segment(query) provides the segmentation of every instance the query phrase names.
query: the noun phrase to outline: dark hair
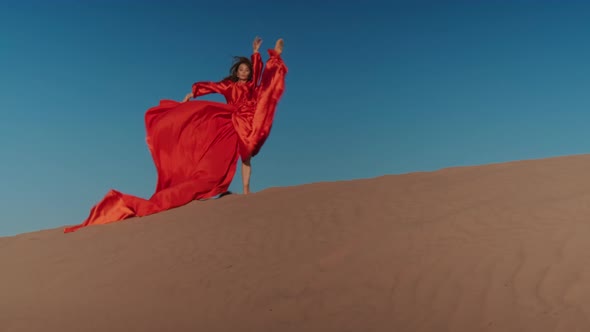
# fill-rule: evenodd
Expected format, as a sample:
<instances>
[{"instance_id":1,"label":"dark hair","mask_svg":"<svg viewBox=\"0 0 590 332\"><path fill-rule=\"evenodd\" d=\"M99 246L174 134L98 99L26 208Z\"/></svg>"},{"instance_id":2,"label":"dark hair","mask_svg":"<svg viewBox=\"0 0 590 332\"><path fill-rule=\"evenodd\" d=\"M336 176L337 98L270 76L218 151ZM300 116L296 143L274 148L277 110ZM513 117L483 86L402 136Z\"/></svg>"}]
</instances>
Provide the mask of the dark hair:
<instances>
[{"instance_id":1,"label":"dark hair","mask_svg":"<svg viewBox=\"0 0 590 332\"><path fill-rule=\"evenodd\" d=\"M238 77L237 75L238 69L241 64L246 64L250 70L250 73L248 79L249 82L252 78L253 71L252 64L249 58L241 56L235 56L234 59L233 63L229 70L230 74L230 75L223 79L226 80L230 80L234 82L238 82Z\"/></svg>"}]
</instances>

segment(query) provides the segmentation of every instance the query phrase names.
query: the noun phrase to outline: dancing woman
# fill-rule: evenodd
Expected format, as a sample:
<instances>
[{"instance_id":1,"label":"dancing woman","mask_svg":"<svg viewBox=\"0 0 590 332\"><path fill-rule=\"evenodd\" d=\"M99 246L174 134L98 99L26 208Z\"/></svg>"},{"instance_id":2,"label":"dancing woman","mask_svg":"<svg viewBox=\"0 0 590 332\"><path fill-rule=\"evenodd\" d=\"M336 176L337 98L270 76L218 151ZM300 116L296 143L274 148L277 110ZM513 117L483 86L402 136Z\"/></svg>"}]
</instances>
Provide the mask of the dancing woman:
<instances>
[{"instance_id":1,"label":"dancing woman","mask_svg":"<svg viewBox=\"0 0 590 332\"><path fill-rule=\"evenodd\" d=\"M110 190L101 201L92 208L88 217L82 224L65 228L64 232L71 232L88 225L105 224L130 218L145 216L187 204L193 200L210 198L227 192L236 171L238 159L242 160L242 177L244 194L250 193L251 159L257 155L270 133L277 105L285 89L285 78L288 70L281 57L284 44L282 39L277 40L274 49L268 49L269 57L262 71L262 62L259 50L262 40L255 37L251 60L239 56L230 69L230 75L219 82L198 82L193 84L191 92L180 102L169 100L161 100L159 105L149 109L145 114L146 140L158 174L158 180L154 194L148 199L122 193L116 190ZM220 93L225 97L226 103L191 99L211 93Z\"/></svg>"}]
</instances>

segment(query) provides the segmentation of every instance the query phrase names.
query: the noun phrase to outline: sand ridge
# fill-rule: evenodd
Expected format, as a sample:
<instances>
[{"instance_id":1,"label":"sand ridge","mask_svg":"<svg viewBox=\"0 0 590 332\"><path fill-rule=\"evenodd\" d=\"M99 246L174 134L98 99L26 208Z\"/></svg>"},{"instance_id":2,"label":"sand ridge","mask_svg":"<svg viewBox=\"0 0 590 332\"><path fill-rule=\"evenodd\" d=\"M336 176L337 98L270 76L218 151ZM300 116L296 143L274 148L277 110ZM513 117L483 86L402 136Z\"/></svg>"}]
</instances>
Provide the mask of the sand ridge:
<instances>
[{"instance_id":1,"label":"sand ridge","mask_svg":"<svg viewBox=\"0 0 590 332\"><path fill-rule=\"evenodd\" d=\"M197 202L152 216L100 226L92 226L67 235L59 228L0 238L0 265L3 271L0 286L0 330L11 331L421 331L588 331L590 320L590 155L572 156L465 167L350 181L318 183L285 188L273 188L248 196L237 195L206 202Z\"/></svg>"}]
</instances>

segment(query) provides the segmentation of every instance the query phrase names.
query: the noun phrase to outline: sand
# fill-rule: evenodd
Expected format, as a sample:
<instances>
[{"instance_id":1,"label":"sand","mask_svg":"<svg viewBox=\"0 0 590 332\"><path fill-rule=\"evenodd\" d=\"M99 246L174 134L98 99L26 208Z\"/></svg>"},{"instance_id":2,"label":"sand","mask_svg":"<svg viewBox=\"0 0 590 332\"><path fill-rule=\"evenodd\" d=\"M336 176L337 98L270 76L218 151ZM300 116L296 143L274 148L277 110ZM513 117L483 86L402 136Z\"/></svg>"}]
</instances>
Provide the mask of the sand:
<instances>
[{"instance_id":1,"label":"sand","mask_svg":"<svg viewBox=\"0 0 590 332\"><path fill-rule=\"evenodd\" d=\"M574 156L445 169L437 171L269 189L248 196L232 195L216 200L194 203L159 214L101 226L93 226L65 235L60 228L0 238L0 330L9 332L26 331L60 332L121 331L429 331L590 331L590 155Z\"/></svg>"}]
</instances>

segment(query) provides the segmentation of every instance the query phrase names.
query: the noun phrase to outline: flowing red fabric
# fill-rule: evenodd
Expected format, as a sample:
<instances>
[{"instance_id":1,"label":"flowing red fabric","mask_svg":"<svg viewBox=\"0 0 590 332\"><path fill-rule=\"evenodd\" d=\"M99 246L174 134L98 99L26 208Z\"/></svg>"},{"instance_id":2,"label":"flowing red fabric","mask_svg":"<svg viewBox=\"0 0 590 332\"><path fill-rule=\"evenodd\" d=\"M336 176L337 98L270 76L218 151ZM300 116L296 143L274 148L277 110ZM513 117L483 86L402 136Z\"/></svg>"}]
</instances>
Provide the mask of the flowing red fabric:
<instances>
[{"instance_id":1,"label":"flowing red fabric","mask_svg":"<svg viewBox=\"0 0 590 332\"><path fill-rule=\"evenodd\" d=\"M209 101L195 100L182 103L170 100L162 100L159 105L149 109L145 114L146 142L157 170L157 183L155 193L148 199L127 194L111 189L101 201L91 208L89 216L82 224L64 228L65 233L72 232L85 226L115 222L134 217L141 217L184 205L194 200L211 198L227 191L235 174L239 157L245 160L256 155L270 134L277 104L284 91L287 69L280 56L273 50L269 50L270 57L263 71L260 53L252 54L253 78L250 82L242 83L225 80L218 82L196 82L192 88L195 97L217 92L225 96L227 104Z\"/></svg>"}]
</instances>

